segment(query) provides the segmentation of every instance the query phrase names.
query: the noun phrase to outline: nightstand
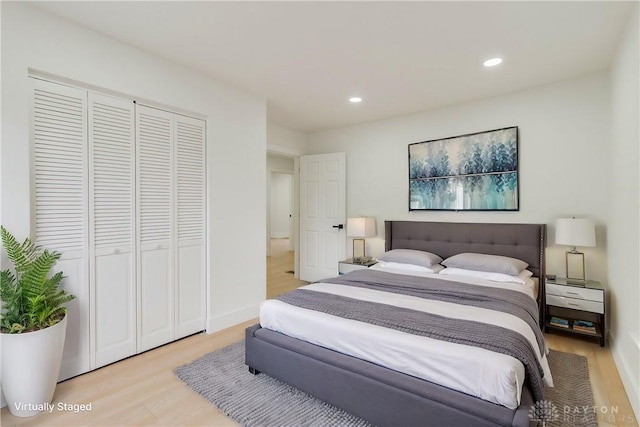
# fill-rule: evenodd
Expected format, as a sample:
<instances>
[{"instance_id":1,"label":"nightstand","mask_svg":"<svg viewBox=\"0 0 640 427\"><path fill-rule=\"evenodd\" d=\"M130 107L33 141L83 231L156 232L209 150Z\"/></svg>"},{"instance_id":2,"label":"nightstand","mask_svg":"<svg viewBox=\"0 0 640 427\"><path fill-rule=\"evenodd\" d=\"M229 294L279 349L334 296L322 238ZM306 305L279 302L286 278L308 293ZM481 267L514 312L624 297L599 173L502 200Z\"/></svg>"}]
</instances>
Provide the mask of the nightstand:
<instances>
[{"instance_id":1,"label":"nightstand","mask_svg":"<svg viewBox=\"0 0 640 427\"><path fill-rule=\"evenodd\" d=\"M362 269L366 269L376 264L378 260L374 260L363 263L358 263L354 262L353 258L343 260L339 261L339 275L345 274L349 272Z\"/></svg>"},{"instance_id":2,"label":"nightstand","mask_svg":"<svg viewBox=\"0 0 640 427\"><path fill-rule=\"evenodd\" d=\"M583 337L598 338L600 346L604 347L605 341L605 292L600 282L589 280L582 284L573 284L563 277L552 280L547 279L545 287L546 291L546 309L545 332L561 332ZM579 321L591 322L595 328L595 332L584 328L580 329ZM552 322L552 317L561 320ZM560 325L566 321L565 327Z\"/></svg>"}]
</instances>

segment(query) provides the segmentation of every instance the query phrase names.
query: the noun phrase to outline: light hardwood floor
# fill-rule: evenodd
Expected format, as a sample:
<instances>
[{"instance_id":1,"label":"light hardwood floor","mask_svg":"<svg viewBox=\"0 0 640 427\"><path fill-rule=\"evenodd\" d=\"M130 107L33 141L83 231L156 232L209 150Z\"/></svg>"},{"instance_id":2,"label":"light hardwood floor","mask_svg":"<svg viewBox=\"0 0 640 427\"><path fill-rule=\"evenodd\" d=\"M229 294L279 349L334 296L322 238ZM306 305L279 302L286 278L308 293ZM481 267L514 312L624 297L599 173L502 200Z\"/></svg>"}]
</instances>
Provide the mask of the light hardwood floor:
<instances>
[{"instance_id":1,"label":"light hardwood floor","mask_svg":"<svg viewBox=\"0 0 640 427\"><path fill-rule=\"evenodd\" d=\"M56 407L52 413L42 413L34 417L26 418L14 418L5 407L1 412L1 426L72 426L91 425L114 426L176 426L180 425L203 426L233 426L237 425L205 400L189 389L173 375L173 368L189 362L208 352L242 339L245 328L256 321L253 320L211 335L198 334L61 383L57 387L53 402ZM557 335L546 335L549 344L552 349L580 354L588 358L589 368L596 406L600 408L617 408L616 416L600 415L600 426L637 426L629 401L625 393L610 352L607 348L601 348L595 343ZM273 239L272 255L267 260L267 293L270 297L299 286L302 282L297 280L287 271L293 269L293 253L288 251L286 239ZM91 411L78 412L58 411L57 404L91 404Z\"/></svg>"}]
</instances>

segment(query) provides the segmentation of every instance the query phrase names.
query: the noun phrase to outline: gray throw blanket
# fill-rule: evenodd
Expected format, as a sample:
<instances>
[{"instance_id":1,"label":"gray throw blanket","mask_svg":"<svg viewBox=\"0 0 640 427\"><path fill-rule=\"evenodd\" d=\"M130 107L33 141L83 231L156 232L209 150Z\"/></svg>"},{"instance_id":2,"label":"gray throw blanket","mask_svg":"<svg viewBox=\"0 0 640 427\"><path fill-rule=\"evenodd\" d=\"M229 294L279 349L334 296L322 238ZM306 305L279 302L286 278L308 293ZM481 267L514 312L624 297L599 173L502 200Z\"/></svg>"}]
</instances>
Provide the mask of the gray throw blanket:
<instances>
[{"instance_id":1,"label":"gray throw blanket","mask_svg":"<svg viewBox=\"0 0 640 427\"><path fill-rule=\"evenodd\" d=\"M395 306L371 302L320 292L298 289L275 298L288 304L329 314L430 338L479 347L511 356L523 363L535 401L544 400L543 371L533 348L527 339L511 329L474 321L455 319ZM536 325L532 329L540 338L538 343L544 352L544 344L537 320L537 307L534 301L519 292L493 288L489 289L477 286L437 279L394 274L370 270L358 270L344 276L323 280L321 282L360 287L467 305L496 310L516 315L528 323Z\"/></svg>"},{"instance_id":2,"label":"gray throw blanket","mask_svg":"<svg viewBox=\"0 0 640 427\"><path fill-rule=\"evenodd\" d=\"M541 354L546 354L546 344L539 323L539 312L537 304L534 300L524 293L507 289L495 288L489 288L430 277L422 277L406 275L401 275L373 270L359 270L346 275L322 280L317 282L340 284L402 294L424 298L489 309L506 313L516 316L524 320L534 332Z\"/></svg>"}]
</instances>

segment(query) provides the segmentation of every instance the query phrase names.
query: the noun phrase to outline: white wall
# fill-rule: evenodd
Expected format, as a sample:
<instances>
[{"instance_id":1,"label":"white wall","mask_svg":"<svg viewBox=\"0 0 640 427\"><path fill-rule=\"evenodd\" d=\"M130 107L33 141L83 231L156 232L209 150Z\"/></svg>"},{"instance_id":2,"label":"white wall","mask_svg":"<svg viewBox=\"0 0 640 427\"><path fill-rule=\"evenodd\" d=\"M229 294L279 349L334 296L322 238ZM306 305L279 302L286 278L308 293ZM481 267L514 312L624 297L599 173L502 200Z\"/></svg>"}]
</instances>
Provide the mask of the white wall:
<instances>
[{"instance_id":1,"label":"white wall","mask_svg":"<svg viewBox=\"0 0 640 427\"><path fill-rule=\"evenodd\" d=\"M640 135L639 126L640 109L639 104L640 49L639 42L639 8L637 4L630 16L629 24L613 63L611 73L611 100L612 132L609 146L610 156L610 175L608 222L607 236L608 240L608 260L610 268L609 280L610 342L614 358L636 415L636 419L640 419L640 317L638 308L640 304L640 256L639 243L640 239L639 214L640 193L639 158Z\"/></svg>"},{"instance_id":2,"label":"white wall","mask_svg":"<svg viewBox=\"0 0 640 427\"><path fill-rule=\"evenodd\" d=\"M207 119L208 227L210 277L207 329L214 331L256 316L258 304L266 295L266 269L263 239L265 232L264 211L260 209L242 209L248 203L263 207L266 202L266 100L216 82L208 77L43 12L27 4L16 2L2 2L2 101L1 188L2 223L17 236L26 236L30 230L29 133L29 84L27 76L30 68L140 98L202 114Z\"/></svg>"},{"instance_id":3,"label":"white wall","mask_svg":"<svg viewBox=\"0 0 640 427\"><path fill-rule=\"evenodd\" d=\"M606 160L609 140L609 79L606 71L582 78L539 87L525 91L437 110L309 135L308 154L342 151L347 152L347 216L371 216L377 219L378 238L367 238L367 254L378 256L384 251L384 220L545 223L549 225L548 239L550 247L547 252L547 272L564 275L564 247L553 246L555 218L569 215L592 218L597 223L597 248L585 248L588 278L607 281L605 223L607 216L608 164ZM408 211L408 144L428 140L499 128L519 126L520 212L458 212Z\"/></svg>"},{"instance_id":4,"label":"white wall","mask_svg":"<svg viewBox=\"0 0 640 427\"><path fill-rule=\"evenodd\" d=\"M306 152L307 138L306 134L281 126L271 122L267 122L267 148L270 152L285 155L298 156Z\"/></svg>"}]
</instances>

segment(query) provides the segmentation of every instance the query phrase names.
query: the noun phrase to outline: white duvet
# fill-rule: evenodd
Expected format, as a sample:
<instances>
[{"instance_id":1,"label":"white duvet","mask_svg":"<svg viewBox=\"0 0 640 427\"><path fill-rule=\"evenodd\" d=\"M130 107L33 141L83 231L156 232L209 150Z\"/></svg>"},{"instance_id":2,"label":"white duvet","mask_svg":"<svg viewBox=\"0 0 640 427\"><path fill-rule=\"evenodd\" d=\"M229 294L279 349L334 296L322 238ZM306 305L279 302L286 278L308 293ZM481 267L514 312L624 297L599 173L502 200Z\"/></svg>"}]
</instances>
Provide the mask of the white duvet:
<instances>
[{"instance_id":1,"label":"white duvet","mask_svg":"<svg viewBox=\"0 0 640 427\"><path fill-rule=\"evenodd\" d=\"M524 365L513 357L481 348L432 339L293 306L277 300L267 300L262 303L260 311L260 324L264 328L362 359L513 409L519 406L525 375ZM535 335L524 321L513 315L480 308L367 289L327 283L317 283L301 287L304 289L393 305L455 318L495 324L518 331L531 342L543 367L545 384L553 386L546 355L539 353ZM436 274L401 272L405 274L437 277L441 279L469 283L481 286L517 289L533 297L533 283L527 285L493 282L472 278L440 276ZM389 268L382 271L392 272Z\"/></svg>"}]
</instances>

